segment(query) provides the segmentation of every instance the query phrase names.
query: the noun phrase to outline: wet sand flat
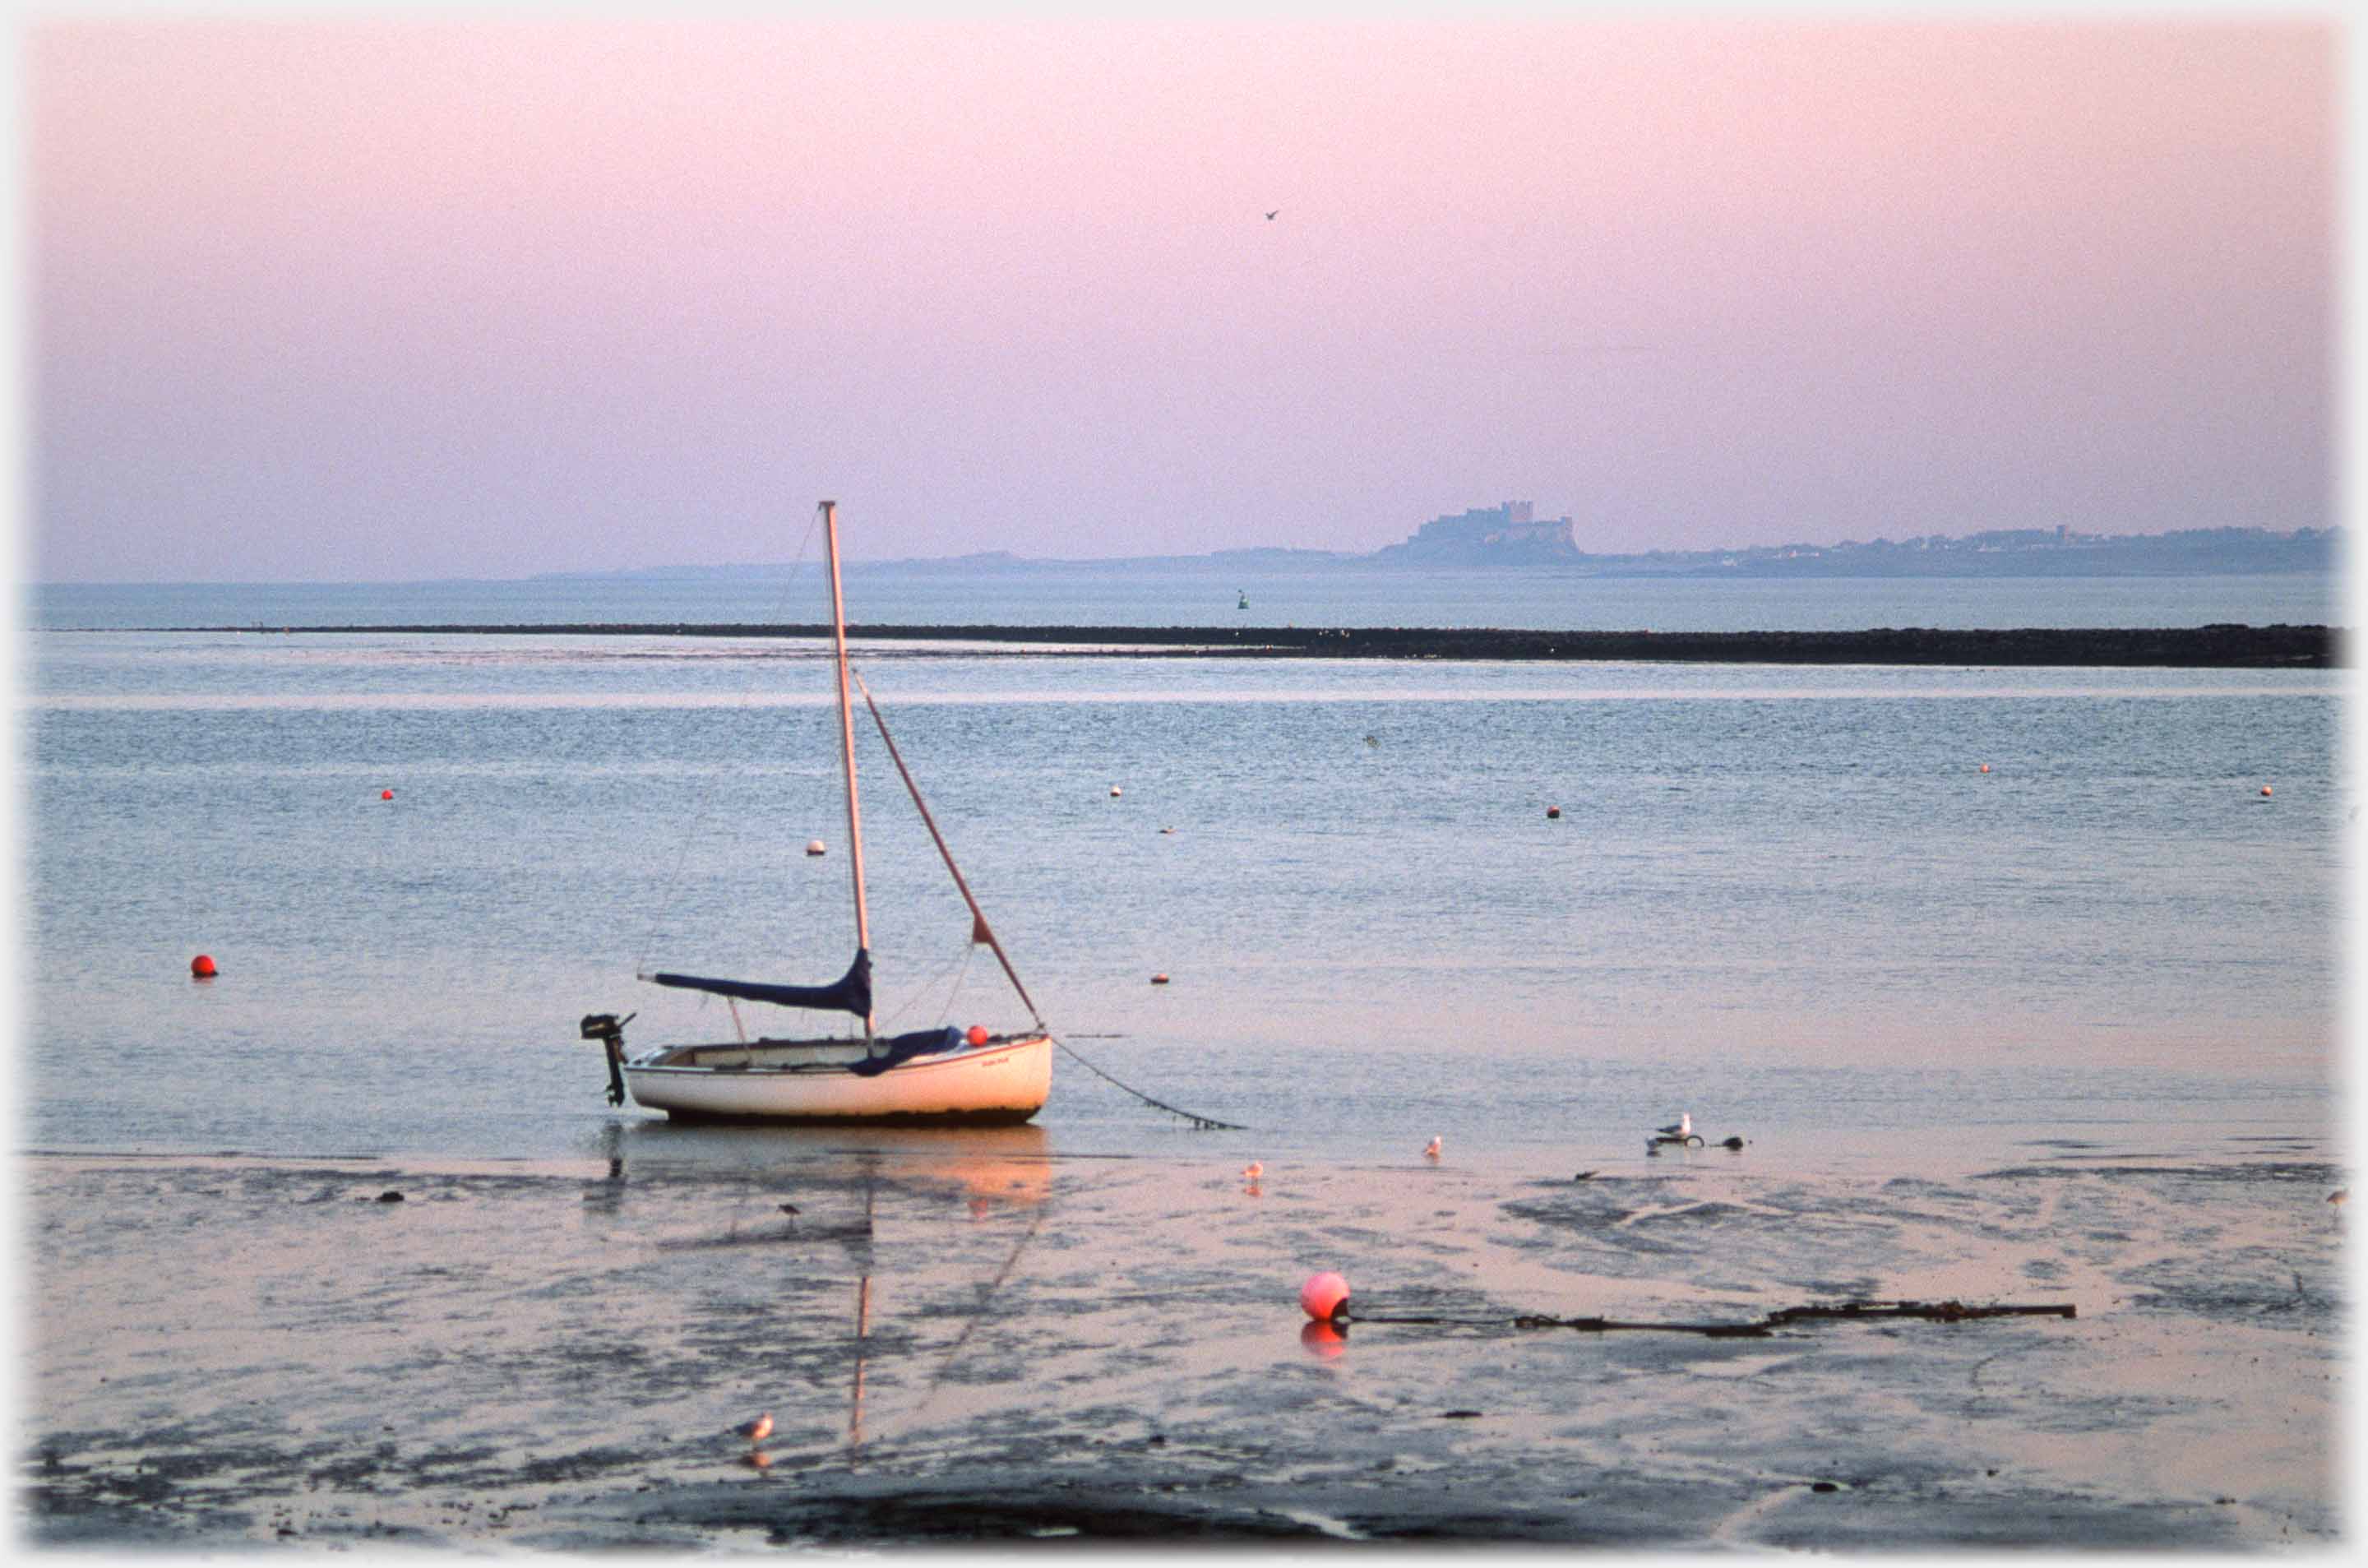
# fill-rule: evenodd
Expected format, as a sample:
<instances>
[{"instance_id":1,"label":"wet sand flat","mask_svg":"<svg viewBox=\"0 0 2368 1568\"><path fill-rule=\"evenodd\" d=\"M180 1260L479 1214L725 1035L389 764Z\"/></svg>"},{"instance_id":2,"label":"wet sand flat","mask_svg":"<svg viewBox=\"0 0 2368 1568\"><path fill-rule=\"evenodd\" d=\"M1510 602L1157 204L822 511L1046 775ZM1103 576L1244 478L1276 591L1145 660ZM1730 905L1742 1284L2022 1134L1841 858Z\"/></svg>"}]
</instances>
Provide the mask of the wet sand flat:
<instances>
[{"instance_id":1,"label":"wet sand flat","mask_svg":"<svg viewBox=\"0 0 2368 1568\"><path fill-rule=\"evenodd\" d=\"M1066 1153L1035 1128L979 1134L679 1137L599 1165L74 1155L25 1156L20 1527L32 1544L208 1548L385 1542L527 1549L1014 1541L1532 1541L1623 1547L1930 1548L1949 1545L2246 1548L2338 1540L2342 1209L2325 1200L2344 1177L2311 1145L2232 1144L2225 1154L2004 1144L1994 1165L1892 1175L1792 1168L1768 1149L1692 1151L1596 1175L1454 1157L1305 1165L1270 1149L1252 1184L1238 1141L1212 1138L1207 1159ZM1900 1299L2075 1305L2078 1316L1794 1323L1760 1337L1514 1326L1527 1313L1654 1323L1749 1322L1790 1305ZM1349 1277L1352 1312L1454 1322L1310 1326L1296 1305L1300 1281L1323 1267ZM766 1410L776 1428L758 1449L729 1429Z\"/></svg>"}]
</instances>

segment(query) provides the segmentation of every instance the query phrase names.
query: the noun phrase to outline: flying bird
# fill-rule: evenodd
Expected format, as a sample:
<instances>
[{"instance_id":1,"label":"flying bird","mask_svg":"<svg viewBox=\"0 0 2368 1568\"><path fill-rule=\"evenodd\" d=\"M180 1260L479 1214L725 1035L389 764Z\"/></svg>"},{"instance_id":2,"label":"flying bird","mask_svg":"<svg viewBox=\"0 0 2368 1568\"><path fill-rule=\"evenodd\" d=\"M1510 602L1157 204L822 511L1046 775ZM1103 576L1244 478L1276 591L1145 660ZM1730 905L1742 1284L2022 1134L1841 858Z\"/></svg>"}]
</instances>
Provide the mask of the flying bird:
<instances>
[{"instance_id":1,"label":"flying bird","mask_svg":"<svg viewBox=\"0 0 2368 1568\"><path fill-rule=\"evenodd\" d=\"M1280 210L1268 210L1265 214L1266 220L1271 222L1276 218Z\"/></svg>"}]
</instances>

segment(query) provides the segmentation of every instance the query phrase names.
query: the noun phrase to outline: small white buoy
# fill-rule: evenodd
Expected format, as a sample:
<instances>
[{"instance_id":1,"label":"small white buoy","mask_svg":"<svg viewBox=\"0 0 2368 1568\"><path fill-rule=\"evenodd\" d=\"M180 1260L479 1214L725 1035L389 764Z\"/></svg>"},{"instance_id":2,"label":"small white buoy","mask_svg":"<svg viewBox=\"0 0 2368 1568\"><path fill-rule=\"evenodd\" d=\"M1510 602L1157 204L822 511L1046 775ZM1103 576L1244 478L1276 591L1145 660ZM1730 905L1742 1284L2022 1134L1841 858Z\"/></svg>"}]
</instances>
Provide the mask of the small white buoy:
<instances>
[{"instance_id":1,"label":"small white buoy","mask_svg":"<svg viewBox=\"0 0 2368 1568\"><path fill-rule=\"evenodd\" d=\"M1122 796L1122 790L1118 786L1113 785L1110 790L1110 797L1117 798Z\"/></svg>"},{"instance_id":2,"label":"small white buoy","mask_svg":"<svg viewBox=\"0 0 2368 1568\"><path fill-rule=\"evenodd\" d=\"M823 841L819 839L810 840L805 848L805 854L810 857L821 857L826 853L825 846Z\"/></svg>"}]
</instances>

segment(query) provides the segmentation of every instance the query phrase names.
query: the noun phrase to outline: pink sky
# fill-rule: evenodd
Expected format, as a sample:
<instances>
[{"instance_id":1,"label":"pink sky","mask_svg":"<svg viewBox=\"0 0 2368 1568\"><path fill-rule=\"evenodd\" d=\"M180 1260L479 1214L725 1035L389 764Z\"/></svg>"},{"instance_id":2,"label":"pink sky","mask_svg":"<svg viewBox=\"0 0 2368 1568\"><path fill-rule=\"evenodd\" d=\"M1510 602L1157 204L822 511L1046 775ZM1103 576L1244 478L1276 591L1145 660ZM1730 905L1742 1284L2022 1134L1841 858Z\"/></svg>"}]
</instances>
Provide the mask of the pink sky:
<instances>
[{"instance_id":1,"label":"pink sky","mask_svg":"<svg viewBox=\"0 0 2368 1568\"><path fill-rule=\"evenodd\" d=\"M1260 543L1366 551L1441 513L1528 497L1600 551L2053 527L2127 533L2200 526L2324 527L2335 518L2338 32L2330 23L2228 18L1794 23L1750 19L1247 25L66 21L25 35L30 567L38 580L404 578L780 559L819 494L840 499L861 556L1184 554Z\"/></svg>"}]
</instances>

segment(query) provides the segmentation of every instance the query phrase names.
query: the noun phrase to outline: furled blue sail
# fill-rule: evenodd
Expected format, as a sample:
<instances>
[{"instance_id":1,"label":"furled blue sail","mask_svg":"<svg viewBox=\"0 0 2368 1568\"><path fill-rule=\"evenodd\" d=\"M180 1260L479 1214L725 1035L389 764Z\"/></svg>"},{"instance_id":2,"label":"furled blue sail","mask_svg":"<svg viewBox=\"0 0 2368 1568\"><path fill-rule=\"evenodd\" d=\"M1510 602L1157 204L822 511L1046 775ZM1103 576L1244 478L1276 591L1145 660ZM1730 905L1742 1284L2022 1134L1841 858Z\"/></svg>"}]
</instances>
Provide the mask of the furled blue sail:
<instances>
[{"instance_id":1,"label":"furled blue sail","mask_svg":"<svg viewBox=\"0 0 2368 1568\"><path fill-rule=\"evenodd\" d=\"M874 1042L879 1054L865 1060L847 1063L847 1070L857 1076L874 1076L915 1057L959 1049L964 1044L964 1030L950 1025L895 1036Z\"/></svg>"},{"instance_id":2,"label":"furled blue sail","mask_svg":"<svg viewBox=\"0 0 2368 1568\"><path fill-rule=\"evenodd\" d=\"M720 979L661 972L649 977L659 985L697 990L727 997L770 1003L784 1006L849 1013L859 1017L869 1017L872 1009L871 962L867 949L860 949L846 974L833 983L815 987Z\"/></svg>"}]
</instances>

